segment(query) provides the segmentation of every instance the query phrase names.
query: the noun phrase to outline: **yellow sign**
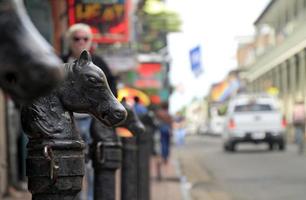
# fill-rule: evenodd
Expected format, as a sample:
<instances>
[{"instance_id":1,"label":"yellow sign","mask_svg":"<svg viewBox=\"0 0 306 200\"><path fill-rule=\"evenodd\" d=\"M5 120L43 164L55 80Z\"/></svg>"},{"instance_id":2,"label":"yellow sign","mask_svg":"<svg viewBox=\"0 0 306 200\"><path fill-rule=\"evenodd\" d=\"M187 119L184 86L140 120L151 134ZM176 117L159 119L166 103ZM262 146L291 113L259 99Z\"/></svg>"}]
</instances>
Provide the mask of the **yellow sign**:
<instances>
[{"instance_id":1,"label":"yellow sign","mask_svg":"<svg viewBox=\"0 0 306 200\"><path fill-rule=\"evenodd\" d=\"M278 88L274 87L269 87L266 92L271 95L273 96L277 96L279 93L279 92Z\"/></svg>"},{"instance_id":2,"label":"yellow sign","mask_svg":"<svg viewBox=\"0 0 306 200\"><path fill-rule=\"evenodd\" d=\"M77 4L76 7L76 20L78 21L89 20L100 19L102 23L103 22L111 22L117 19L121 19L123 17L124 13L124 5L122 4L114 4L110 6L105 6L101 4Z\"/></svg>"}]
</instances>

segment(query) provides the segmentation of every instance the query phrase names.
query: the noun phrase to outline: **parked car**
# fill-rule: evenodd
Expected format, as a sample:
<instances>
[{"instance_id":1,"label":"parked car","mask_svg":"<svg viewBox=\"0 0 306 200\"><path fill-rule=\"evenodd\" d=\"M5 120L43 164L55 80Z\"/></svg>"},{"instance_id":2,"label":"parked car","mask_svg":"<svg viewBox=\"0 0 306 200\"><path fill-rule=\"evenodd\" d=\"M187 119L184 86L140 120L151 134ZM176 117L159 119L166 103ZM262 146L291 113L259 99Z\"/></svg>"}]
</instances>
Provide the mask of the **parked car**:
<instances>
[{"instance_id":1,"label":"parked car","mask_svg":"<svg viewBox=\"0 0 306 200\"><path fill-rule=\"evenodd\" d=\"M208 134L209 128L208 122L207 121L203 121L205 122L201 123L198 129L198 133L199 135L203 135Z\"/></svg>"},{"instance_id":2,"label":"parked car","mask_svg":"<svg viewBox=\"0 0 306 200\"><path fill-rule=\"evenodd\" d=\"M207 134L213 135L220 136L223 134L224 124L224 119L225 117L223 112L221 115L220 109L221 105L219 104L215 105L212 105L209 110L210 114L210 116L208 120Z\"/></svg>"},{"instance_id":3,"label":"parked car","mask_svg":"<svg viewBox=\"0 0 306 200\"><path fill-rule=\"evenodd\" d=\"M213 135L220 136L223 134L224 130L224 116L215 116L211 118L209 122L208 133L209 134Z\"/></svg>"},{"instance_id":4,"label":"parked car","mask_svg":"<svg viewBox=\"0 0 306 200\"><path fill-rule=\"evenodd\" d=\"M273 150L276 145L278 146L279 150L284 150L286 146L285 134L286 132L286 122L280 110L278 100L274 97L264 94L245 94L243 95L239 95L230 100L225 120L224 132L223 136L224 142L224 150L229 151L235 151L238 144L247 142L256 144L261 143L268 143L270 150Z\"/></svg>"}]
</instances>

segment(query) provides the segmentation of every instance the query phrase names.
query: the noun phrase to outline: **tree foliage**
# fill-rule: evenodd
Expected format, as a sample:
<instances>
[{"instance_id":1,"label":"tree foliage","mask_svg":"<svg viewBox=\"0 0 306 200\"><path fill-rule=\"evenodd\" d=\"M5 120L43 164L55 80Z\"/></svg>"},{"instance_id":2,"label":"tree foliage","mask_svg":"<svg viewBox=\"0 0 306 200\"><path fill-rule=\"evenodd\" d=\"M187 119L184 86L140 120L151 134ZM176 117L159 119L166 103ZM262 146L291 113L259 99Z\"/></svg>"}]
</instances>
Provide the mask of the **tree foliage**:
<instances>
[{"instance_id":1,"label":"tree foliage","mask_svg":"<svg viewBox=\"0 0 306 200\"><path fill-rule=\"evenodd\" d=\"M144 6L139 15L139 19L142 25L142 29L139 40L139 50L143 52L155 52L166 46L166 35L171 32L179 32L181 28L181 20L179 16L176 12L169 10L163 2L159 0L147 0L144 5Z\"/></svg>"},{"instance_id":2,"label":"tree foliage","mask_svg":"<svg viewBox=\"0 0 306 200\"><path fill-rule=\"evenodd\" d=\"M144 7L143 12L144 10L144 22L153 29L157 30L161 30L164 32L176 32L180 31L181 24L181 20L179 16L176 12L169 10L163 2L159 0L147 0Z\"/></svg>"}]
</instances>

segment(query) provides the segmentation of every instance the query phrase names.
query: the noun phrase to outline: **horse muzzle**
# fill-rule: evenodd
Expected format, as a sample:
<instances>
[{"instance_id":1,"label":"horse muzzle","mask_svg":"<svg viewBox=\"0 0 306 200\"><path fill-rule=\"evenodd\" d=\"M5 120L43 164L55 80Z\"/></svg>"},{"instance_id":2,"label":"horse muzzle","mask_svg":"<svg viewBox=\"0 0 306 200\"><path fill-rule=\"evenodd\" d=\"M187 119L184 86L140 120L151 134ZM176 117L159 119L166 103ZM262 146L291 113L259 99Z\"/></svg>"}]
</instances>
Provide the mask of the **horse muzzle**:
<instances>
[{"instance_id":1,"label":"horse muzzle","mask_svg":"<svg viewBox=\"0 0 306 200\"><path fill-rule=\"evenodd\" d=\"M146 129L145 128L145 127L142 122L138 121L131 123L127 126L128 130L129 130L134 134L132 135L140 134L144 133Z\"/></svg>"},{"instance_id":2,"label":"horse muzzle","mask_svg":"<svg viewBox=\"0 0 306 200\"><path fill-rule=\"evenodd\" d=\"M109 127L115 126L121 123L125 120L127 116L127 112L124 107L120 104L119 103L117 104L119 105L112 109L112 108L109 109L105 112L100 112L101 114L95 117L99 120L104 124ZM112 106L110 105L109 105L110 107Z\"/></svg>"}]
</instances>

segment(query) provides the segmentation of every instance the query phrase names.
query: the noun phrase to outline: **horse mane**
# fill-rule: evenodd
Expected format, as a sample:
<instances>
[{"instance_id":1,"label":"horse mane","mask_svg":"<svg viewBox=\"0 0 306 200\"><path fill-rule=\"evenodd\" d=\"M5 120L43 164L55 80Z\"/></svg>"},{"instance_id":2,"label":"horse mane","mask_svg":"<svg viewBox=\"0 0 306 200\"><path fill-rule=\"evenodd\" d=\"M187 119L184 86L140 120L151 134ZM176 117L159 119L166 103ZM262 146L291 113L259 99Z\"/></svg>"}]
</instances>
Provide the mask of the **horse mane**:
<instances>
[{"instance_id":1,"label":"horse mane","mask_svg":"<svg viewBox=\"0 0 306 200\"><path fill-rule=\"evenodd\" d=\"M24 130L30 137L37 138L65 138L69 137L69 132L67 127L71 122L71 116L69 112L65 110L59 98L58 88L52 91L49 95L39 98L31 104L23 106L21 112L21 118L22 126ZM64 63L64 71L68 78L73 72L74 63Z\"/></svg>"},{"instance_id":2,"label":"horse mane","mask_svg":"<svg viewBox=\"0 0 306 200\"><path fill-rule=\"evenodd\" d=\"M70 63L64 63L64 72L68 78L71 74L72 74L74 70L73 70L75 66L77 61L75 60L74 62Z\"/></svg>"}]
</instances>

